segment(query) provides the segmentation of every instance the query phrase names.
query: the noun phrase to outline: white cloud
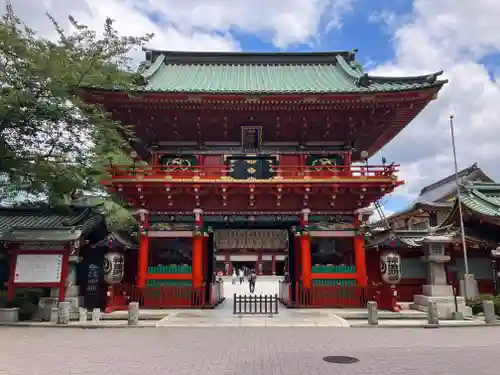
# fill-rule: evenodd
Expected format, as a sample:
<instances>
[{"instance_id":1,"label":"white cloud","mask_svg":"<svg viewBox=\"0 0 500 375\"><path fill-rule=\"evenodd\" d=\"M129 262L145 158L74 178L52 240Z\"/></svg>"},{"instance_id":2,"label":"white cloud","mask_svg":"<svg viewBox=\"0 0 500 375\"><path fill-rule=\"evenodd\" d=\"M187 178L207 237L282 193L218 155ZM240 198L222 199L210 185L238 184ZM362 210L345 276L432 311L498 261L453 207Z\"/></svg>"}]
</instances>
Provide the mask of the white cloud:
<instances>
[{"instance_id":1,"label":"white cloud","mask_svg":"<svg viewBox=\"0 0 500 375\"><path fill-rule=\"evenodd\" d=\"M382 220L382 218L378 211L375 208L373 204L371 207L373 210L373 214L369 217L368 222L371 223L373 223ZM381 205L380 208L385 218L386 218L395 213L395 211L385 209L383 205Z\"/></svg>"},{"instance_id":2,"label":"white cloud","mask_svg":"<svg viewBox=\"0 0 500 375\"><path fill-rule=\"evenodd\" d=\"M19 16L33 28L45 36L56 36L49 21L43 16L46 11L50 12L63 27L68 26L67 17L70 13L78 20L96 30L101 30L104 19L108 16L116 20L115 26L120 33L128 35L139 35L154 32L156 36L150 46L161 49L182 50L211 50L224 51L241 49L239 44L232 34L236 30L258 35L269 37L277 47L283 48L296 43L310 43L316 41L322 31L341 27L341 15L351 10L351 5L355 0L155 0L80 0L76 1L56 0L10 0ZM0 6L4 7L6 0L0 0Z\"/></svg>"},{"instance_id":3,"label":"white cloud","mask_svg":"<svg viewBox=\"0 0 500 375\"><path fill-rule=\"evenodd\" d=\"M395 194L414 196L420 188L453 172L453 163L449 123L449 116L452 112L455 117L455 132L459 167L464 168L477 161L486 173L500 181L500 170L497 165L500 158L500 85L478 61L487 55L500 52L500 8L496 0L457 1L453 0L413 0L413 17L404 16L405 23L396 22L395 17L385 14L384 18L396 25L393 30L396 55L395 59L375 69L372 73L387 75L408 75L445 69L445 75L450 81L441 92L440 96L376 157L385 155L389 161L394 160L402 164L402 178L408 182L406 186L398 189Z\"/></svg>"},{"instance_id":4,"label":"white cloud","mask_svg":"<svg viewBox=\"0 0 500 375\"><path fill-rule=\"evenodd\" d=\"M238 29L252 34L269 35L277 47L284 48L291 44L309 42L320 36L320 32L341 26L341 14L351 9L351 4L355 0L205 0L146 0L141 2L137 1L137 6L144 11L153 12L159 15L165 20L181 27L196 28L207 30L225 30Z\"/></svg>"},{"instance_id":5,"label":"white cloud","mask_svg":"<svg viewBox=\"0 0 500 375\"><path fill-rule=\"evenodd\" d=\"M139 36L154 32L155 37L150 44L151 48L178 50L209 51L228 51L241 49L238 43L230 34L212 31L202 31L195 28L185 28L172 24L158 24L152 21L151 16L141 11L137 7L143 1L119 0L80 0L76 1L56 0L10 0L17 14L25 23L45 37L53 38L57 36L51 23L45 15L47 11L57 20L65 30L69 27L68 15L72 15L80 22L95 30L102 30L105 18L110 17L115 20L115 28L123 35ZM139 51L133 56L138 61L143 58L143 53ZM0 6L5 7L6 0L0 0Z\"/></svg>"}]
</instances>

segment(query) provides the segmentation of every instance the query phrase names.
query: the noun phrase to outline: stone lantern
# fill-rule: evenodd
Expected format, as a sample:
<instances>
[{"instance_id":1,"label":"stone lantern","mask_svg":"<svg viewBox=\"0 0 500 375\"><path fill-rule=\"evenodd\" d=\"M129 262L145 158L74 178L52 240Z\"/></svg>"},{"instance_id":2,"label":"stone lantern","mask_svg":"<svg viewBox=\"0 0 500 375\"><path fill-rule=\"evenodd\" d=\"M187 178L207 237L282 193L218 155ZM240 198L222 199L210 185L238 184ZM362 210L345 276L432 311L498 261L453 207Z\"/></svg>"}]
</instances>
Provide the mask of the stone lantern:
<instances>
[{"instance_id":1,"label":"stone lantern","mask_svg":"<svg viewBox=\"0 0 500 375\"><path fill-rule=\"evenodd\" d=\"M455 300L453 290L453 286L447 284L447 278L445 264L450 261L450 256L445 254L445 247L452 242L450 236L430 235L424 238L424 256L420 259L427 264L428 269L427 280L427 284L423 286L423 295L414 295L414 303L411 308L422 311L427 311L430 302L436 302L438 312L440 319L451 319L455 311ZM465 316L472 316L472 311L470 307L466 306L464 297L457 297L457 311Z\"/></svg>"}]
</instances>

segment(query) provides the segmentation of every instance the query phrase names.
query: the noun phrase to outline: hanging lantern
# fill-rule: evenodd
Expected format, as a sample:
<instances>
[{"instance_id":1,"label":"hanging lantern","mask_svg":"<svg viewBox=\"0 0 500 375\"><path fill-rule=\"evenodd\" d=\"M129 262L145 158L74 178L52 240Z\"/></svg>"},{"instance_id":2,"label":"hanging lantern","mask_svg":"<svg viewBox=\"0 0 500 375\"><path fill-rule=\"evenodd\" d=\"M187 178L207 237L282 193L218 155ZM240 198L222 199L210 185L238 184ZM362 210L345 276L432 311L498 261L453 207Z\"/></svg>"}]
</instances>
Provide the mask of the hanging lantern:
<instances>
[{"instance_id":1,"label":"hanging lantern","mask_svg":"<svg viewBox=\"0 0 500 375\"><path fill-rule=\"evenodd\" d=\"M380 258L380 262L381 274L383 281L389 284L393 285L399 283L401 279L401 259L400 255L396 252L390 251L386 251L381 254Z\"/></svg>"},{"instance_id":2,"label":"hanging lantern","mask_svg":"<svg viewBox=\"0 0 500 375\"><path fill-rule=\"evenodd\" d=\"M123 279L124 275L124 255L118 252L109 252L104 255L104 279L106 283L111 284L116 284L120 283Z\"/></svg>"}]
</instances>

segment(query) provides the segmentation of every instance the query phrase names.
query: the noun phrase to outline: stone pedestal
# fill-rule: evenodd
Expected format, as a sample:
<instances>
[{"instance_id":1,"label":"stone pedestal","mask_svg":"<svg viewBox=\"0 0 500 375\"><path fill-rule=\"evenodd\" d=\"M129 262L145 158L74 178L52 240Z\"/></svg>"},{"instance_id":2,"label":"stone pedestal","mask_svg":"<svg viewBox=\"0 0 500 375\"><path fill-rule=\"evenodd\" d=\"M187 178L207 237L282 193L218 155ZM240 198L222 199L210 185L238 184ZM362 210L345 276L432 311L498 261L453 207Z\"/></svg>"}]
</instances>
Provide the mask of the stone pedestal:
<instances>
[{"instance_id":1,"label":"stone pedestal","mask_svg":"<svg viewBox=\"0 0 500 375\"><path fill-rule=\"evenodd\" d=\"M428 324L434 325L438 325L439 323L439 314L436 302L432 301L428 303L427 310L427 316Z\"/></svg>"},{"instance_id":2,"label":"stone pedestal","mask_svg":"<svg viewBox=\"0 0 500 375\"><path fill-rule=\"evenodd\" d=\"M68 302L60 302L58 306L58 310L57 321L58 324L68 324L70 319L70 303Z\"/></svg>"},{"instance_id":3,"label":"stone pedestal","mask_svg":"<svg viewBox=\"0 0 500 375\"><path fill-rule=\"evenodd\" d=\"M128 308L128 325L134 325L134 326L139 324L139 316L140 312L139 307L139 303L137 302L130 302Z\"/></svg>"},{"instance_id":4,"label":"stone pedestal","mask_svg":"<svg viewBox=\"0 0 500 375\"><path fill-rule=\"evenodd\" d=\"M460 285L461 295L467 299L473 299L477 297L478 295L478 289L477 282L475 279L473 274L464 274L463 276L463 280L460 280Z\"/></svg>"},{"instance_id":5,"label":"stone pedestal","mask_svg":"<svg viewBox=\"0 0 500 375\"><path fill-rule=\"evenodd\" d=\"M371 325L377 325L378 323L378 313L377 302L373 301L369 301L367 304L368 316L368 324Z\"/></svg>"},{"instance_id":6,"label":"stone pedestal","mask_svg":"<svg viewBox=\"0 0 500 375\"><path fill-rule=\"evenodd\" d=\"M494 302L492 301L484 301L482 302L484 315L485 323L489 324L493 324L497 322L497 318L495 313L495 309Z\"/></svg>"},{"instance_id":7,"label":"stone pedestal","mask_svg":"<svg viewBox=\"0 0 500 375\"><path fill-rule=\"evenodd\" d=\"M92 323L97 324L100 322L101 314L101 313L100 309L96 308L92 310Z\"/></svg>"},{"instance_id":8,"label":"stone pedestal","mask_svg":"<svg viewBox=\"0 0 500 375\"><path fill-rule=\"evenodd\" d=\"M79 308L79 322L81 323L85 323L87 320L87 310L84 308Z\"/></svg>"},{"instance_id":9,"label":"stone pedestal","mask_svg":"<svg viewBox=\"0 0 500 375\"><path fill-rule=\"evenodd\" d=\"M440 319L451 319L455 310L455 303L453 295L453 286L447 284L445 263L449 262L450 257L445 254L445 245L451 242L451 239L445 236L436 236L432 235L424 238L424 255L421 260L428 264L427 285L423 285L423 294L414 296L414 302L411 308L421 311L429 311L430 304L434 302ZM461 297L457 297L457 310L465 316L472 316L472 309L465 304L465 298Z\"/></svg>"},{"instance_id":10,"label":"stone pedestal","mask_svg":"<svg viewBox=\"0 0 500 375\"><path fill-rule=\"evenodd\" d=\"M19 308L0 308L0 323L17 323L19 319Z\"/></svg>"}]
</instances>

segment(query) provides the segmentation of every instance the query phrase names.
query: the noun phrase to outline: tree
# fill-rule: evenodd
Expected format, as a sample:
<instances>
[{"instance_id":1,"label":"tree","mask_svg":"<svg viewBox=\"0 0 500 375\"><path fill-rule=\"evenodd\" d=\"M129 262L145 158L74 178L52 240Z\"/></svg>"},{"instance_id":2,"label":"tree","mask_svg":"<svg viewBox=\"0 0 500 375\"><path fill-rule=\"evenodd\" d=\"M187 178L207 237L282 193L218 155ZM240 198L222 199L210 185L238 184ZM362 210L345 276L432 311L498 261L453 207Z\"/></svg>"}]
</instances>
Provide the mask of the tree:
<instances>
[{"instance_id":1,"label":"tree","mask_svg":"<svg viewBox=\"0 0 500 375\"><path fill-rule=\"evenodd\" d=\"M144 45L152 38L152 34L139 37L120 36L113 27L113 19L107 18L104 25L104 33L100 35L70 17L71 33L64 31L52 16L48 15L58 35L58 41L47 40L22 23L9 2L0 24L0 198L16 196L23 192L37 199L41 197L52 203L67 203L81 191L95 191L98 187L98 177L103 176L104 168L111 162L126 161L127 157L122 151L124 146L133 136L133 130L113 120L100 106L83 102L78 96L78 89L83 86L106 87L118 87L124 91L134 89L137 76L131 71L130 51Z\"/></svg>"}]
</instances>

